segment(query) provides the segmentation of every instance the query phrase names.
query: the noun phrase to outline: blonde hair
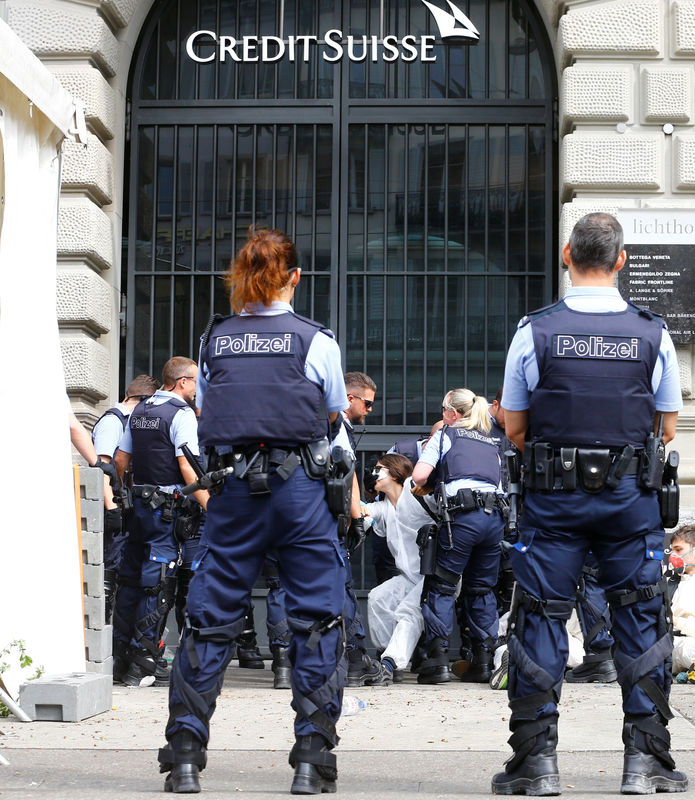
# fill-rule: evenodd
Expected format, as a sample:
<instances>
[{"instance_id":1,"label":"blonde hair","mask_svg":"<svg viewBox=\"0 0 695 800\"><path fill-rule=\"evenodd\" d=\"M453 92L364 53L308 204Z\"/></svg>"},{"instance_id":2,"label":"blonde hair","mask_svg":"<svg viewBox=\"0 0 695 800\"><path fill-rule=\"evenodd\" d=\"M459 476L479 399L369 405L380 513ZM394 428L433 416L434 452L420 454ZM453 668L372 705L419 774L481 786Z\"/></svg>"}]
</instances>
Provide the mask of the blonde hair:
<instances>
[{"instance_id":1,"label":"blonde hair","mask_svg":"<svg viewBox=\"0 0 695 800\"><path fill-rule=\"evenodd\" d=\"M458 388L447 392L441 405L458 412L463 416L455 424L455 426L470 429L475 429L487 434L491 429L491 422L488 407L488 400L484 397L475 395L470 389Z\"/></svg>"}]
</instances>

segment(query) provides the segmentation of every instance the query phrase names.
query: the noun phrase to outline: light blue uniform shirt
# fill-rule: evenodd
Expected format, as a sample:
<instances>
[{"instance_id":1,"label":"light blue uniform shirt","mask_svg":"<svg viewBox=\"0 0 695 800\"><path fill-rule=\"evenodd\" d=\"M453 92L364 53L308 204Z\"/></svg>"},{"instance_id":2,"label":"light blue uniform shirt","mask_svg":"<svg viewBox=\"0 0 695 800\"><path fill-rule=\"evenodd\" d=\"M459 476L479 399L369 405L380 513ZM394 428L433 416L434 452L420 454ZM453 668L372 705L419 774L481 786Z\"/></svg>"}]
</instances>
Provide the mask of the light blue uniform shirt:
<instances>
[{"instance_id":1,"label":"light blue uniform shirt","mask_svg":"<svg viewBox=\"0 0 695 800\"><path fill-rule=\"evenodd\" d=\"M124 429L120 419L115 414L108 414L100 419L93 429L92 433L92 437L97 455L101 456L104 455L112 458L118 448ZM126 418L126 424L129 417L131 410L122 403L117 403L114 407L122 413Z\"/></svg>"},{"instance_id":2,"label":"light blue uniform shirt","mask_svg":"<svg viewBox=\"0 0 695 800\"><path fill-rule=\"evenodd\" d=\"M336 341L331 337L317 331L311 342L305 364L305 373L307 378L322 388L326 406L328 413L340 412L349 407L342 370L340 349ZM268 306L261 303L247 304L240 316L271 316L294 311L289 303L274 301ZM197 404L202 410L204 396L208 385L209 371L207 365L203 363L201 354L197 385Z\"/></svg>"},{"instance_id":3,"label":"light blue uniform shirt","mask_svg":"<svg viewBox=\"0 0 695 800\"><path fill-rule=\"evenodd\" d=\"M175 449L175 457L184 456L180 446L186 443L194 455L199 455L198 436L198 423L196 415L192 408L187 406L178 410L172 420L170 427L170 440ZM144 402L148 404L160 405L172 398L179 400L183 399L176 393L160 389ZM129 424L122 435L118 447L123 452L131 454L133 449L131 430ZM176 488L181 488L182 484L159 487L165 491L172 491Z\"/></svg>"},{"instance_id":4,"label":"light blue uniform shirt","mask_svg":"<svg viewBox=\"0 0 695 800\"><path fill-rule=\"evenodd\" d=\"M447 496L455 496L459 489L466 488L485 492L496 491L499 487L487 482L470 478L465 478L452 481L446 484L445 488ZM434 433L425 446L418 463L422 462L430 465L436 467L439 461L439 453L440 443L442 439L442 428ZM452 445L448 436L444 438L442 445L442 457L449 451Z\"/></svg>"},{"instance_id":5,"label":"light blue uniform shirt","mask_svg":"<svg viewBox=\"0 0 695 800\"><path fill-rule=\"evenodd\" d=\"M530 405L530 396L538 384L539 374L532 334L532 322L517 329L508 352L505 368L503 396L501 404L504 409L515 411L527 410ZM664 328L658 357L652 375L652 387L655 397L657 411L668 412L679 411L682 407L679 373L676 352L668 331ZM627 306L616 287L570 287L563 300L572 311L600 313L622 312Z\"/></svg>"}]
</instances>

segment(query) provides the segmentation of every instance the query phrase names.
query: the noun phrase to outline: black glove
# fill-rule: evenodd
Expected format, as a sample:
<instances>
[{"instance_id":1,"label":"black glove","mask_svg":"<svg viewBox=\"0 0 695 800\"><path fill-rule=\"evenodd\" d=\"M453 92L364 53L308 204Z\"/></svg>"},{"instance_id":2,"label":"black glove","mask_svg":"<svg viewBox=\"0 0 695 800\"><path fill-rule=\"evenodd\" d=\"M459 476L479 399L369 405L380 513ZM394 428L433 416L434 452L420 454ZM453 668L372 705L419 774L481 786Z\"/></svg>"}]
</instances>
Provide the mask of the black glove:
<instances>
[{"instance_id":1,"label":"black glove","mask_svg":"<svg viewBox=\"0 0 695 800\"><path fill-rule=\"evenodd\" d=\"M359 548L366 538L366 532L363 517L358 518L353 518L347 534L346 545L349 553L351 554Z\"/></svg>"},{"instance_id":2,"label":"black glove","mask_svg":"<svg viewBox=\"0 0 695 800\"><path fill-rule=\"evenodd\" d=\"M107 463L98 458L96 463L91 466L93 467L101 469L109 478L112 488L117 488L119 483L116 469L113 462Z\"/></svg>"},{"instance_id":3,"label":"black glove","mask_svg":"<svg viewBox=\"0 0 695 800\"><path fill-rule=\"evenodd\" d=\"M108 537L115 538L122 535L122 516L120 508L115 508L111 509L106 509L104 515L104 535L105 539Z\"/></svg>"}]
</instances>

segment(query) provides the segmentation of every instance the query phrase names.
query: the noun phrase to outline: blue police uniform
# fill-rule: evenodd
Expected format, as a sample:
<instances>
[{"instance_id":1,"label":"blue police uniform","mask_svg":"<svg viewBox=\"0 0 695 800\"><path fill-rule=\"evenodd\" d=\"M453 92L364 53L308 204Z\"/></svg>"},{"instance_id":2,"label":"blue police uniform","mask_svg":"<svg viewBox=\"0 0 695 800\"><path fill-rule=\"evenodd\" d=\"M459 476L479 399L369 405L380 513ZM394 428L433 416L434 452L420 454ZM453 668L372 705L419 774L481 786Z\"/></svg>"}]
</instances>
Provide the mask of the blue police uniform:
<instances>
[{"instance_id":1,"label":"blue police uniform","mask_svg":"<svg viewBox=\"0 0 695 800\"><path fill-rule=\"evenodd\" d=\"M470 430L457 426L446 426L434 434L424 449L421 460L436 468L437 483L443 482L450 505L455 509L451 529L451 541L446 525L441 525L439 532L435 574L426 578L423 609L425 658L419 668L418 683L436 683L449 681L448 660L449 639L454 627L456 588L461 577L467 621L473 648L473 664L462 680L487 680L498 630L497 606L493 590L497 582L504 526L498 489L501 475L497 444L494 438L477 430Z\"/></svg>"},{"instance_id":2,"label":"blue police uniform","mask_svg":"<svg viewBox=\"0 0 695 800\"><path fill-rule=\"evenodd\" d=\"M177 459L182 444L187 444L194 455L198 455L196 414L176 393L160 390L134 408L119 444L119 450L132 455L134 505L131 529L121 562L120 583L114 615L114 639L130 646L130 668L123 681L135 685L143 678L155 673L157 659L161 651L160 638L169 609L173 606L177 571L181 561L181 550L174 533L176 520L182 505L175 493L184 483Z\"/></svg>"},{"instance_id":3,"label":"blue police uniform","mask_svg":"<svg viewBox=\"0 0 695 800\"><path fill-rule=\"evenodd\" d=\"M660 578L664 534L655 490L642 488L638 479L639 463L624 446L631 445L639 454L653 428L655 411L676 411L682 406L675 351L662 321L647 311L626 303L615 288L571 287L564 300L523 318L511 344L506 365L502 407L512 411L528 410L529 420L524 459L527 484L518 540L511 555L518 585L513 607L509 683L513 757L493 780L493 791L535 793L534 763L555 774L543 788L559 789L554 751L557 740L557 706L569 649L564 621L571 615L578 578L590 548L599 562L599 582L606 592L612 610L613 632L619 643L615 654L626 722L623 738L645 753L647 740L664 765L672 770L667 733L670 641ZM606 472L614 475L611 488L605 485ZM625 468L622 478L614 472L619 463Z\"/></svg>"},{"instance_id":4,"label":"blue police uniform","mask_svg":"<svg viewBox=\"0 0 695 800\"><path fill-rule=\"evenodd\" d=\"M202 405L199 433L201 445L212 448L217 462L234 466L235 472L209 501L200 560L190 585L186 625L172 670L169 721L165 732L170 745L160 751L161 771L167 772L182 764L204 767L210 720L233 649L231 645L243 628L251 591L268 552L276 553L291 633L292 690L297 742L290 756L291 764L314 764L325 781L335 780L335 757L329 751L339 741L334 726L339 717L346 674L341 614L344 602L344 568L339 550L336 519L329 510L321 470L311 465L308 451L328 436L327 414L340 411L348 405L337 346L330 331L293 313L290 304L275 302L267 307L256 303L237 316L213 318L202 340L197 396Z\"/></svg>"},{"instance_id":5,"label":"blue police uniform","mask_svg":"<svg viewBox=\"0 0 695 800\"><path fill-rule=\"evenodd\" d=\"M118 572L127 535L120 507L105 510L103 549L105 602L107 622L111 619L118 578ZM127 425L131 410L122 403L118 403L103 414L95 424L92 431L92 438L97 456L109 456L112 460L117 450L120 439Z\"/></svg>"}]
</instances>

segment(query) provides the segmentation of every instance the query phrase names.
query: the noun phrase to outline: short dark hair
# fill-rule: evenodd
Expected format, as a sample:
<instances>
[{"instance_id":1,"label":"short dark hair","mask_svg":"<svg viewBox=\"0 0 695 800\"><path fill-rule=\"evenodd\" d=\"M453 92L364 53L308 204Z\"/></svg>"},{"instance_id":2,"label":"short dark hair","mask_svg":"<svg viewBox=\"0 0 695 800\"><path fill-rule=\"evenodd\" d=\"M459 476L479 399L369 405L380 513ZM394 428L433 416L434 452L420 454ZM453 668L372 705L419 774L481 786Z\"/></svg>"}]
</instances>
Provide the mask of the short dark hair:
<instances>
[{"instance_id":1,"label":"short dark hair","mask_svg":"<svg viewBox=\"0 0 695 800\"><path fill-rule=\"evenodd\" d=\"M168 360L165 364L162 371L162 383L165 387L174 385L177 378L184 376L191 366L197 366L195 361L186 357L176 356Z\"/></svg>"},{"instance_id":2,"label":"short dark hair","mask_svg":"<svg viewBox=\"0 0 695 800\"><path fill-rule=\"evenodd\" d=\"M153 395L161 385L158 380L148 375L142 374L134 378L129 385L126 391L126 399L132 397L144 398Z\"/></svg>"},{"instance_id":3,"label":"short dark hair","mask_svg":"<svg viewBox=\"0 0 695 800\"><path fill-rule=\"evenodd\" d=\"M692 546L690 547L695 547L695 525L685 525L672 532L670 541L672 545L677 540L685 541Z\"/></svg>"},{"instance_id":4,"label":"short dark hair","mask_svg":"<svg viewBox=\"0 0 695 800\"><path fill-rule=\"evenodd\" d=\"M379 458L377 463L379 463L389 470L393 479L402 485L406 479L412 475L413 469L412 462L406 457L400 454L393 453L384 455Z\"/></svg>"},{"instance_id":5,"label":"short dark hair","mask_svg":"<svg viewBox=\"0 0 695 800\"><path fill-rule=\"evenodd\" d=\"M368 389L376 392L377 386L375 382L366 374L362 372L354 371L345 374L344 378L346 389Z\"/></svg>"},{"instance_id":6,"label":"short dark hair","mask_svg":"<svg viewBox=\"0 0 695 800\"><path fill-rule=\"evenodd\" d=\"M616 218L610 214L597 212L585 215L575 224L569 239L570 255L574 266L581 272L589 270L602 270L610 274L614 268L618 257L623 249L623 231L622 227Z\"/></svg>"},{"instance_id":7,"label":"short dark hair","mask_svg":"<svg viewBox=\"0 0 695 800\"><path fill-rule=\"evenodd\" d=\"M495 401L499 404L500 404L502 399L503 393L503 386L500 386L497 392L495 397Z\"/></svg>"}]
</instances>

